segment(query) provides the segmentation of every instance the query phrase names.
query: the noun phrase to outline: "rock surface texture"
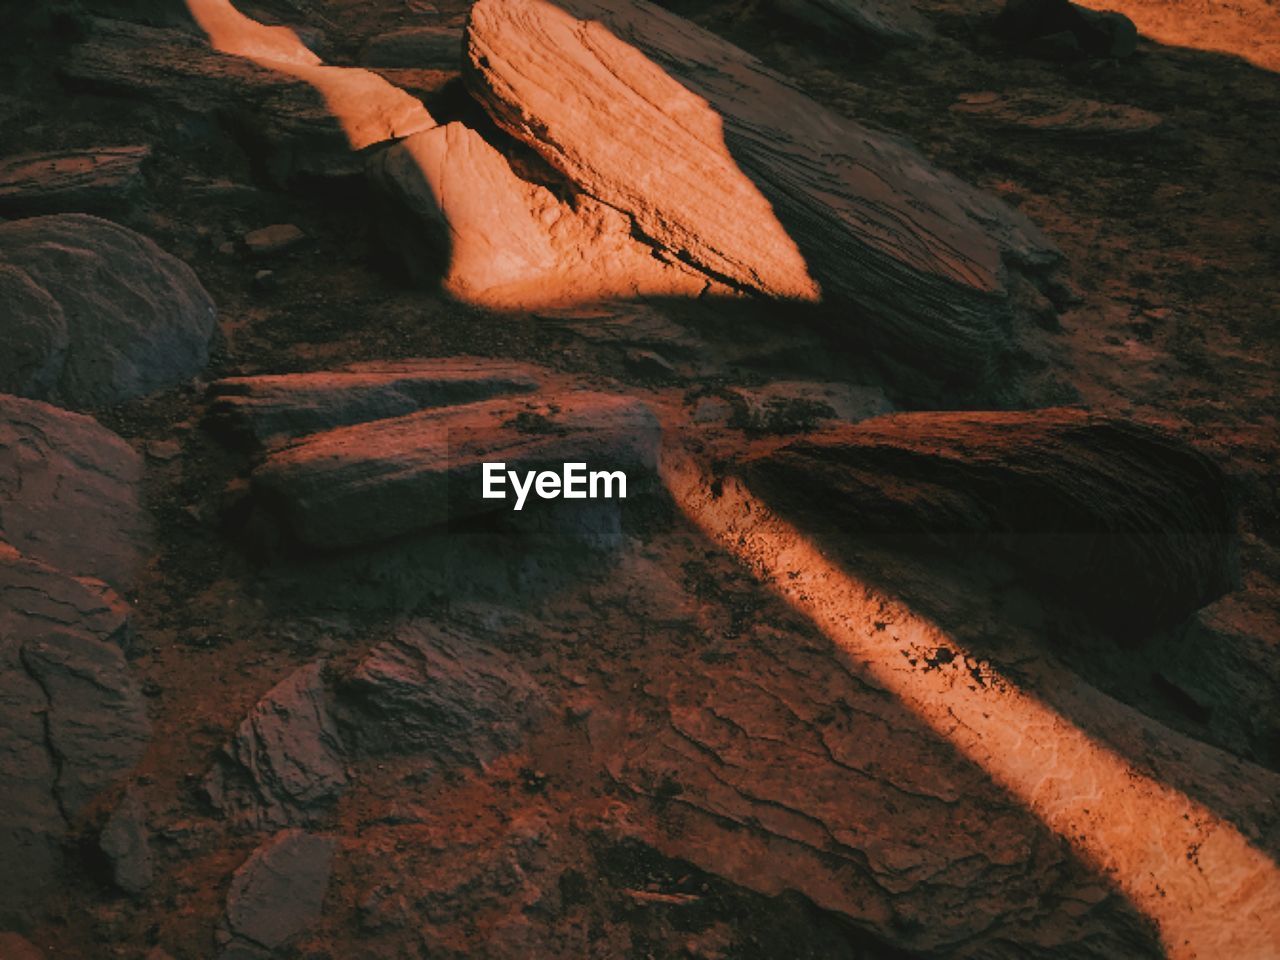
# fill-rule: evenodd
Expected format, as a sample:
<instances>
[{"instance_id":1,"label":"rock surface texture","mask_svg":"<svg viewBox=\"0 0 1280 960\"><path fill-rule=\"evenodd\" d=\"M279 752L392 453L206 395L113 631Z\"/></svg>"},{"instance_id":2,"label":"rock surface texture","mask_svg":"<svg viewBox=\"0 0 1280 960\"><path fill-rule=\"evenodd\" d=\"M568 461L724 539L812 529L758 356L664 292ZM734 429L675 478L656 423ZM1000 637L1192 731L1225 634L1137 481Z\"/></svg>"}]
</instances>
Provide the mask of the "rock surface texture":
<instances>
[{"instance_id":1,"label":"rock surface texture","mask_svg":"<svg viewBox=\"0 0 1280 960\"><path fill-rule=\"evenodd\" d=\"M829 113L745 53L682 19L647 3L619 4L581 0L559 5L540 0L484 0L473 7L468 23L464 72L470 88L502 128L534 150L583 193L625 213L645 242L734 289L827 306L843 331L927 361L945 375L982 380L1009 346L1010 327L1021 312L1015 296L1021 274L1046 268L1058 258L1051 244L1022 215L933 167L905 143Z\"/></svg>"},{"instance_id":2,"label":"rock surface texture","mask_svg":"<svg viewBox=\"0 0 1280 960\"><path fill-rule=\"evenodd\" d=\"M834 530L849 538L876 536L910 546L924 541L947 551L961 564L975 551L994 550L1015 559L1021 572L1110 621L1120 630L1150 628L1181 619L1231 588L1234 517L1224 476L1212 460L1165 432L1073 409L1021 413L901 414L834 429L765 454L742 468L750 484L779 512L800 516L806 527Z\"/></svg>"},{"instance_id":3,"label":"rock surface texture","mask_svg":"<svg viewBox=\"0 0 1280 960\"><path fill-rule=\"evenodd\" d=\"M142 185L142 167L152 154L148 146L105 146L87 150L70 150L17 156L0 161L0 214L7 216L25 216L63 212L110 213L127 206Z\"/></svg>"},{"instance_id":4,"label":"rock surface texture","mask_svg":"<svg viewBox=\"0 0 1280 960\"><path fill-rule=\"evenodd\" d=\"M64 214L0 223L0 294L8 307L0 323L8 348L0 360L0 389L81 408L117 403L175 385L196 375L205 366L216 314L214 304L189 267L134 231L88 215Z\"/></svg>"},{"instance_id":5,"label":"rock surface texture","mask_svg":"<svg viewBox=\"0 0 1280 960\"><path fill-rule=\"evenodd\" d=\"M257 849L235 872L227 896L225 924L221 932L222 949L218 955L222 960L261 960L271 956L292 938L304 931L319 918L329 880L332 859L336 844L334 840L296 830L287 830L277 834Z\"/></svg>"}]
</instances>

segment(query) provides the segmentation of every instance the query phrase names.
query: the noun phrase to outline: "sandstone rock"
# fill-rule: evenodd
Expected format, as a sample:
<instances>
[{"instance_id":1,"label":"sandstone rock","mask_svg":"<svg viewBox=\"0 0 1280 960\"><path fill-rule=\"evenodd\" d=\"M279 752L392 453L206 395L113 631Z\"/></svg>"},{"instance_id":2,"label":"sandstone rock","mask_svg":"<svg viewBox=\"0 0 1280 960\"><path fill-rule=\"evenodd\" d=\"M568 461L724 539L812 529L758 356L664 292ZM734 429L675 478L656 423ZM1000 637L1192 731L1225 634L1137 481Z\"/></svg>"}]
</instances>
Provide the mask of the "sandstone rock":
<instances>
[{"instance_id":1,"label":"sandstone rock","mask_svg":"<svg viewBox=\"0 0 1280 960\"><path fill-rule=\"evenodd\" d=\"M291 224L277 224L249 232L244 237L245 244L250 253L256 256L266 257L285 252L305 242L306 234L296 226Z\"/></svg>"},{"instance_id":2,"label":"sandstone rock","mask_svg":"<svg viewBox=\"0 0 1280 960\"><path fill-rule=\"evenodd\" d=\"M132 585L150 548L148 519L140 504L141 458L128 444L87 416L71 413L43 403L0 395L0 537L31 558L55 565L71 575L101 579L122 590Z\"/></svg>"},{"instance_id":3,"label":"sandstone rock","mask_svg":"<svg viewBox=\"0 0 1280 960\"><path fill-rule=\"evenodd\" d=\"M1066 60L1084 57L1105 58L1122 58L1131 55L1136 48L1137 32L1133 22L1121 13L1095 10L1063 0L1008 0L994 24L997 34L1009 44L1035 56Z\"/></svg>"},{"instance_id":4,"label":"sandstone rock","mask_svg":"<svg viewBox=\"0 0 1280 960\"><path fill-rule=\"evenodd\" d=\"M897 415L832 429L763 454L742 467L749 484L778 511L801 519L804 528L857 536L897 537L906 546L923 540L947 551L960 564L974 551L991 550L1014 559L1023 575L1090 611L1118 630L1145 630L1181 618L1228 590L1232 580L1233 513L1221 471L1209 458L1162 431L1062 407L1025 413L926 413Z\"/></svg>"},{"instance_id":5,"label":"sandstone rock","mask_svg":"<svg viewBox=\"0 0 1280 960\"><path fill-rule=\"evenodd\" d=\"M361 49L358 60L362 65L377 68L434 69L456 71L460 64L462 53L462 28L457 26L431 25L403 28L370 38Z\"/></svg>"},{"instance_id":6,"label":"sandstone rock","mask_svg":"<svg viewBox=\"0 0 1280 960\"><path fill-rule=\"evenodd\" d=\"M446 292L465 301L502 309L527 309L646 295L698 296L717 283L634 237L630 217L587 195L566 203L545 186L518 177L507 159L470 127L454 122L412 136L372 157L368 171L382 204L377 223L389 248L411 278L420 283L441 283Z\"/></svg>"},{"instance_id":7,"label":"sandstone rock","mask_svg":"<svg viewBox=\"0 0 1280 960\"><path fill-rule=\"evenodd\" d=\"M142 181L142 167L152 153L149 146L118 146L14 156L0 162L0 214L11 217L64 212L110 213L127 207Z\"/></svg>"},{"instance_id":8,"label":"sandstone rock","mask_svg":"<svg viewBox=\"0 0 1280 960\"><path fill-rule=\"evenodd\" d=\"M872 47L911 45L928 38L934 31L912 3L901 0L773 0L773 5L781 12L822 31L830 37Z\"/></svg>"},{"instance_id":9,"label":"sandstone rock","mask_svg":"<svg viewBox=\"0 0 1280 960\"><path fill-rule=\"evenodd\" d=\"M345 719L359 748L375 753L424 754L442 762L485 763L519 745L522 730L541 711L541 697L532 678L498 650L459 630L417 621L400 628L392 639L375 647L342 684L340 694L349 709Z\"/></svg>"},{"instance_id":10,"label":"sandstone rock","mask_svg":"<svg viewBox=\"0 0 1280 960\"><path fill-rule=\"evenodd\" d=\"M339 547L378 542L495 509L511 510L513 502L481 499L481 463L488 461L505 461L507 470L559 469L565 461L586 462L589 468L652 470L656 462L658 424L650 410L634 399L584 391L540 395L532 400L499 399L422 412L324 431L271 451L252 477L255 494L278 511L293 534L303 543L314 546Z\"/></svg>"},{"instance_id":11,"label":"sandstone rock","mask_svg":"<svg viewBox=\"0 0 1280 960\"><path fill-rule=\"evenodd\" d=\"M142 893L150 886L152 879L152 864L145 808L134 790L128 790L104 826L99 838L99 846L112 865L113 881L122 891L135 896Z\"/></svg>"},{"instance_id":12,"label":"sandstone rock","mask_svg":"<svg viewBox=\"0 0 1280 960\"><path fill-rule=\"evenodd\" d=\"M470 88L502 128L532 148L582 192L625 213L648 244L737 289L787 300L824 304L841 328L948 377L982 382L1009 345L1009 325L1021 315L1014 296L1019 274L1035 273L1058 259L1052 245L1021 214L932 166L904 142L831 114L745 53L688 22L649 4L580 0L558 5L542 0L482 0L470 12L464 73Z\"/></svg>"},{"instance_id":13,"label":"sandstone rock","mask_svg":"<svg viewBox=\"0 0 1280 960\"><path fill-rule=\"evenodd\" d=\"M539 387L538 369L529 365L497 360L450 358L443 360L421 360L356 364L335 370L314 373L230 378L215 382L210 388L209 420L213 428L256 445L271 445L337 427L399 416L428 408L467 403L502 395L529 392Z\"/></svg>"},{"instance_id":14,"label":"sandstone rock","mask_svg":"<svg viewBox=\"0 0 1280 960\"><path fill-rule=\"evenodd\" d=\"M101 788L115 781L140 759L147 742L147 725L142 703L116 642L124 633L128 607L100 583L73 579L0 543L0 808L6 812L0 828L0 859L7 867L0 876L0 922L17 922L60 873L66 822Z\"/></svg>"},{"instance_id":15,"label":"sandstone rock","mask_svg":"<svg viewBox=\"0 0 1280 960\"><path fill-rule=\"evenodd\" d=\"M1163 117L1130 105L1106 103L1085 99L1063 97L1048 93L1027 91L1015 93L984 92L964 94L951 109L986 126L1024 131L1043 136L1093 140L1098 139L1107 140L1141 138L1158 130L1163 124Z\"/></svg>"},{"instance_id":16,"label":"sandstone rock","mask_svg":"<svg viewBox=\"0 0 1280 960\"><path fill-rule=\"evenodd\" d=\"M212 800L227 814L260 825L282 826L304 822L330 805L345 788L347 781L341 738L330 712L322 676L323 664L315 663L296 671L264 695L240 725L221 762L205 781Z\"/></svg>"},{"instance_id":17,"label":"sandstone rock","mask_svg":"<svg viewBox=\"0 0 1280 960\"><path fill-rule=\"evenodd\" d=\"M0 955L9 960L44 960L44 955L26 938L16 933L10 932L0 932Z\"/></svg>"},{"instance_id":18,"label":"sandstone rock","mask_svg":"<svg viewBox=\"0 0 1280 960\"><path fill-rule=\"evenodd\" d=\"M269 956L319 919L329 879L332 858L336 844L333 839L308 834L295 829L280 832L257 849L235 872L228 891L224 929L227 939L219 956L225 959Z\"/></svg>"},{"instance_id":19,"label":"sandstone rock","mask_svg":"<svg viewBox=\"0 0 1280 960\"><path fill-rule=\"evenodd\" d=\"M134 231L88 215L62 214L0 223L0 287L13 305L0 320L0 331L15 347L0 358L0 389L78 407L112 404L172 386L195 375L207 362L209 340L215 328L215 306L189 267Z\"/></svg>"},{"instance_id":20,"label":"sandstone rock","mask_svg":"<svg viewBox=\"0 0 1280 960\"><path fill-rule=\"evenodd\" d=\"M261 27L221 3L196 3L215 42L181 31L106 20L94 21L88 38L71 49L60 70L73 85L99 92L140 96L174 105L199 115L217 116L259 155L268 171L280 184L308 176L330 177L357 174L364 164L352 151L435 125L421 103L366 70L325 66L290 31Z\"/></svg>"}]
</instances>

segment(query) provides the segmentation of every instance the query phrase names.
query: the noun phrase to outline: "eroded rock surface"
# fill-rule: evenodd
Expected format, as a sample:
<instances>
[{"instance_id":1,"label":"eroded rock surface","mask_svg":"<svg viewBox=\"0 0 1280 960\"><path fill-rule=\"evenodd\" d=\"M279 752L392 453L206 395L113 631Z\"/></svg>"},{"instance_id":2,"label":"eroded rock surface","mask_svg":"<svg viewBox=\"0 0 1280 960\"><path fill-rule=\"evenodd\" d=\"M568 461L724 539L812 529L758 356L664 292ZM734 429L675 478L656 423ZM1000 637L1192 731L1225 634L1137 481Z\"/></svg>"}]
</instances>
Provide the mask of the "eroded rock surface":
<instances>
[{"instance_id":1,"label":"eroded rock surface","mask_svg":"<svg viewBox=\"0 0 1280 960\"><path fill-rule=\"evenodd\" d=\"M774 6L781 12L795 19L825 32L829 38L844 41L852 45L873 47L911 45L930 37L933 32L928 22L909 0L772 0Z\"/></svg>"},{"instance_id":2,"label":"eroded rock surface","mask_svg":"<svg viewBox=\"0 0 1280 960\"><path fill-rule=\"evenodd\" d=\"M372 37L360 48L359 61L366 66L377 68L432 69L456 71L460 63L462 47L462 30L461 26L428 25L406 27Z\"/></svg>"},{"instance_id":3,"label":"eroded rock surface","mask_svg":"<svg viewBox=\"0 0 1280 960\"><path fill-rule=\"evenodd\" d=\"M1019 130L1042 136L1089 140L1118 140L1142 138L1158 130L1163 125L1163 118L1152 112L1128 105L1025 91L1002 93L988 91L962 95L951 109L982 124L998 128Z\"/></svg>"},{"instance_id":4,"label":"eroded rock surface","mask_svg":"<svg viewBox=\"0 0 1280 960\"><path fill-rule=\"evenodd\" d=\"M0 162L0 215L21 216L65 212L108 213L127 207L142 182L142 165L150 158L151 148L146 146L104 146L83 150L67 150L15 156Z\"/></svg>"},{"instance_id":5,"label":"eroded rock surface","mask_svg":"<svg viewBox=\"0 0 1280 960\"><path fill-rule=\"evenodd\" d=\"M122 590L132 585L150 548L149 522L139 500L143 461L127 443L89 417L36 401L0 395L0 536L29 557L54 565L73 576L98 578Z\"/></svg>"},{"instance_id":6,"label":"eroded rock surface","mask_svg":"<svg viewBox=\"0 0 1280 960\"><path fill-rule=\"evenodd\" d=\"M328 883L336 841L331 838L313 835L295 829L281 831L257 849L235 872L227 896L225 923L221 932L222 948L218 956L223 960L263 960L314 923L320 915Z\"/></svg>"},{"instance_id":7,"label":"eroded rock surface","mask_svg":"<svg viewBox=\"0 0 1280 960\"><path fill-rule=\"evenodd\" d=\"M919 413L880 418L806 438L752 460L743 469L750 485L774 507L809 530L838 530L843 535L894 538L909 547L923 540L951 552L957 563L976 550L993 550L1014 558L1026 575L1110 621L1117 629L1146 628L1180 619L1231 587L1234 516L1222 473L1211 459L1161 430L1065 408L1023 413Z\"/></svg>"},{"instance_id":8,"label":"eroded rock surface","mask_svg":"<svg viewBox=\"0 0 1280 960\"><path fill-rule=\"evenodd\" d=\"M173 386L196 375L205 365L216 316L214 304L191 269L142 235L108 221L81 214L60 214L0 223L0 286L9 307L0 319L0 329L10 347L0 359L0 390L77 407L112 404Z\"/></svg>"},{"instance_id":9,"label":"eroded rock surface","mask_svg":"<svg viewBox=\"0 0 1280 960\"><path fill-rule=\"evenodd\" d=\"M746 53L654 5L575 0L566 6L539 0L483 0L472 8L467 35L466 81L500 126L539 154L584 193L626 213L645 242L736 289L831 307L842 328L958 378L982 380L1009 346L1009 325L1023 313L1016 301L1017 274L1046 267L1058 257L1052 246L1026 218L931 165L905 143L829 113Z\"/></svg>"}]
</instances>

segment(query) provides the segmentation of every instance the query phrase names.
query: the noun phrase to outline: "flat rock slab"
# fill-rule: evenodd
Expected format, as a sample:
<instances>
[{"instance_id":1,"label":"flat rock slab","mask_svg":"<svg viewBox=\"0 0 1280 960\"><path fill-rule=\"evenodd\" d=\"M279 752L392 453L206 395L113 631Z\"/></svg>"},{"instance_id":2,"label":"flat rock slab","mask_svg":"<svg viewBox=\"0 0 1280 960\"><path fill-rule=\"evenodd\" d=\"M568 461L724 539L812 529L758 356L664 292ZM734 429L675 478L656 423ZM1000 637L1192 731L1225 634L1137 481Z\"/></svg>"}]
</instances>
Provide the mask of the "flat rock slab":
<instances>
[{"instance_id":1,"label":"flat rock slab","mask_svg":"<svg viewBox=\"0 0 1280 960\"><path fill-rule=\"evenodd\" d=\"M149 146L104 146L83 150L67 150L16 156L0 161L0 215L16 217L65 212L112 213L128 207L142 182L142 168L152 153Z\"/></svg>"},{"instance_id":2,"label":"flat rock slab","mask_svg":"<svg viewBox=\"0 0 1280 960\"><path fill-rule=\"evenodd\" d=\"M370 754L421 754L443 763L485 764L518 746L524 731L545 708L535 681L504 652L468 633L418 620L398 629L392 639L376 646L340 684L338 691L344 705L344 723L356 747Z\"/></svg>"},{"instance_id":3,"label":"flat rock slab","mask_svg":"<svg viewBox=\"0 0 1280 960\"><path fill-rule=\"evenodd\" d=\"M341 737L332 716L320 662L299 669L267 692L240 725L205 784L214 803L228 815L258 825L284 826L303 823L329 807L348 784Z\"/></svg>"},{"instance_id":4,"label":"flat rock slab","mask_svg":"<svg viewBox=\"0 0 1280 960\"><path fill-rule=\"evenodd\" d=\"M521 400L504 398L422 412L324 431L271 451L252 476L254 491L281 514L292 533L304 544L325 547L344 547L383 541L497 509L511 510L514 501L481 499L481 464L488 461L505 462L507 470L559 470L564 462L585 462L589 469L652 471L656 464L659 430L656 418L640 400L606 394L568 391ZM537 503L528 504L528 512L536 513Z\"/></svg>"},{"instance_id":5,"label":"flat rock slab","mask_svg":"<svg viewBox=\"0 0 1280 960\"><path fill-rule=\"evenodd\" d=\"M951 107L952 111L988 126L1056 137L1087 140L1141 138L1158 130L1164 122L1160 115L1132 106L1036 92L1002 93L987 91L965 94Z\"/></svg>"},{"instance_id":6,"label":"flat rock slab","mask_svg":"<svg viewBox=\"0 0 1280 960\"><path fill-rule=\"evenodd\" d=\"M461 26L430 25L404 28L370 38L361 48L358 59L362 65L377 68L431 69L457 71L461 63L463 30Z\"/></svg>"},{"instance_id":7,"label":"flat rock slab","mask_svg":"<svg viewBox=\"0 0 1280 960\"><path fill-rule=\"evenodd\" d=\"M537 389L541 379L538 369L530 365L498 360L452 358L355 364L335 370L311 373L228 378L210 385L209 421L217 430L259 446L276 444L317 432L343 426L400 416L424 409L468 403L503 395L526 393Z\"/></svg>"},{"instance_id":8,"label":"flat rock slab","mask_svg":"<svg viewBox=\"0 0 1280 960\"><path fill-rule=\"evenodd\" d=\"M258 848L235 872L228 891L223 936L225 943L219 956L225 959L269 956L319 919L329 879L336 840L292 829L280 832Z\"/></svg>"},{"instance_id":9,"label":"flat rock slab","mask_svg":"<svg viewBox=\"0 0 1280 960\"><path fill-rule=\"evenodd\" d=\"M828 38L858 46L881 47L912 45L922 42L933 35L932 27L909 0L772 0L772 5L782 13L825 32Z\"/></svg>"},{"instance_id":10,"label":"flat rock slab","mask_svg":"<svg viewBox=\"0 0 1280 960\"><path fill-rule=\"evenodd\" d=\"M245 246L252 255L266 257L283 253L300 245L306 241L306 234L294 224L276 224L248 232L244 237Z\"/></svg>"},{"instance_id":11,"label":"flat rock slab","mask_svg":"<svg viewBox=\"0 0 1280 960\"><path fill-rule=\"evenodd\" d=\"M1043 270L1058 259L1055 249L1027 219L992 197L935 168L905 142L831 114L754 58L689 22L650 4L587 0L481 0L470 11L464 72L469 87L501 127L537 152L581 191L629 215L636 233L657 249L738 290L826 306L842 329L950 377L981 382L1010 347L1008 329L1021 313L1014 274Z\"/></svg>"},{"instance_id":12,"label":"flat rock slab","mask_svg":"<svg viewBox=\"0 0 1280 960\"><path fill-rule=\"evenodd\" d=\"M1144 630L1180 619L1231 587L1234 518L1223 474L1212 460L1164 431L1064 407L1030 412L920 413L895 415L831 429L756 457L742 466L749 485L773 507L805 529L843 537L876 536L943 547L961 564L976 550L991 550L1013 559L1024 576L1097 615L1116 630Z\"/></svg>"},{"instance_id":13,"label":"flat rock slab","mask_svg":"<svg viewBox=\"0 0 1280 960\"><path fill-rule=\"evenodd\" d=\"M39 402L0 394L0 537L29 557L56 566L72 576L97 578L123 590L131 586L150 551L149 521L140 503L142 459L126 442L87 416L73 413Z\"/></svg>"},{"instance_id":14,"label":"flat rock slab","mask_svg":"<svg viewBox=\"0 0 1280 960\"><path fill-rule=\"evenodd\" d=\"M0 318L0 333L8 347L0 357L0 390L80 408L114 404L174 386L196 375L207 363L209 342L217 323L214 303L189 267L140 234L105 220L83 214L59 214L0 223L0 299L8 308Z\"/></svg>"}]
</instances>

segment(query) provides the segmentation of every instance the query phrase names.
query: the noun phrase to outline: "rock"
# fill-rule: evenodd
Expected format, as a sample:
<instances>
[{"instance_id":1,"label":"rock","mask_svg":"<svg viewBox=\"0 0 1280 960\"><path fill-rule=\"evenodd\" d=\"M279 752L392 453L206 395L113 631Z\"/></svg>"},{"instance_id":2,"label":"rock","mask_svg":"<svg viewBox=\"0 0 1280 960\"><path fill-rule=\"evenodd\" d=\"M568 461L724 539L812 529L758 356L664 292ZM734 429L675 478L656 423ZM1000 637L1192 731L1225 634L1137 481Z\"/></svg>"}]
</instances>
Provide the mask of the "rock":
<instances>
[{"instance_id":1,"label":"rock","mask_svg":"<svg viewBox=\"0 0 1280 960\"><path fill-rule=\"evenodd\" d=\"M647 3L580 0L558 5L541 0L481 0L470 11L464 74L469 87L503 129L533 149L580 191L625 213L648 244L737 290L825 306L827 315L845 331L949 378L982 383L1010 348L1008 327L1023 315L1016 292L1024 278L1056 262L1058 253L1031 223L999 201L934 168L906 143L827 112L749 55L688 22Z\"/></svg>"},{"instance_id":2,"label":"rock","mask_svg":"<svg viewBox=\"0 0 1280 960\"><path fill-rule=\"evenodd\" d=\"M312 835L293 829L281 831L261 846L235 871L228 891L224 931L228 939L219 955L223 958L266 957L319 920L329 879L332 858L336 844L333 839Z\"/></svg>"},{"instance_id":3,"label":"rock","mask_svg":"<svg viewBox=\"0 0 1280 960\"><path fill-rule=\"evenodd\" d=\"M513 501L481 499L481 464L487 461L502 461L513 471L560 469L564 462L585 462L590 469L650 471L656 466L658 422L644 404L631 398L582 391L541 395L527 402L505 398L416 413L319 432L273 450L251 476L256 497L273 508L298 540L310 546L341 547L379 542L494 510L512 511ZM536 514L536 503L526 512Z\"/></svg>"},{"instance_id":4,"label":"rock","mask_svg":"<svg viewBox=\"0 0 1280 960\"><path fill-rule=\"evenodd\" d=\"M99 837L99 847L111 863L113 879L117 887L128 894L136 896L144 892L151 884L153 871L145 809L135 790L128 790L106 823Z\"/></svg>"},{"instance_id":5,"label":"rock","mask_svg":"<svg viewBox=\"0 0 1280 960\"><path fill-rule=\"evenodd\" d=\"M634 374L638 376L651 379L664 380L679 376L675 366L658 352L647 349L630 348L625 351L624 356L628 369Z\"/></svg>"},{"instance_id":6,"label":"rock","mask_svg":"<svg viewBox=\"0 0 1280 960\"><path fill-rule=\"evenodd\" d=\"M445 71L456 71L461 61L462 53L462 30L461 26L431 25L403 28L370 38L361 48L358 60L362 65L377 68L433 69Z\"/></svg>"},{"instance_id":7,"label":"rock","mask_svg":"<svg viewBox=\"0 0 1280 960\"><path fill-rule=\"evenodd\" d=\"M290 250L305 242L307 238L305 233L293 224L277 224L249 232L244 237L244 243L251 254L261 257L273 256Z\"/></svg>"},{"instance_id":8,"label":"rock","mask_svg":"<svg viewBox=\"0 0 1280 960\"><path fill-rule=\"evenodd\" d=\"M855 538L873 536L943 547L956 562L964 563L976 551L992 551L1013 559L1022 575L1096 616L1112 630L1147 632L1156 626L1178 620L1231 588L1234 516L1221 471L1212 460L1161 430L1066 408L1011 413L912 413L879 418L853 426L834 428L758 456L742 466L749 485L777 511L800 520L804 527Z\"/></svg>"},{"instance_id":9,"label":"rock","mask_svg":"<svg viewBox=\"0 0 1280 960\"><path fill-rule=\"evenodd\" d=\"M1008 0L994 23L995 32L1008 44L1028 54L1049 59L1071 60L1084 57L1099 58L1122 58L1131 55L1136 48L1137 32L1132 20L1120 13L1094 10L1063 0Z\"/></svg>"},{"instance_id":10,"label":"rock","mask_svg":"<svg viewBox=\"0 0 1280 960\"><path fill-rule=\"evenodd\" d=\"M67 823L96 792L123 776L141 757L147 745L147 724L142 702L117 644L125 632L129 607L99 582L73 579L0 543L0 808L6 812L0 827L0 859L7 867L0 875L0 923L18 922L59 875Z\"/></svg>"},{"instance_id":11,"label":"rock","mask_svg":"<svg viewBox=\"0 0 1280 960\"><path fill-rule=\"evenodd\" d=\"M132 586L150 549L149 522L140 502L142 459L128 444L90 418L35 401L0 395L0 537L29 557L58 567L72 576L97 578L121 590Z\"/></svg>"},{"instance_id":12,"label":"rock","mask_svg":"<svg viewBox=\"0 0 1280 960\"><path fill-rule=\"evenodd\" d=\"M486 763L518 746L525 728L542 710L541 696L533 679L508 657L473 636L424 621L414 621L398 629L392 639L376 646L342 683L339 692L347 709L344 719L358 748L372 753L424 754L444 763Z\"/></svg>"},{"instance_id":13,"label":"rock","mask_svg":"<svg viewBox=\"0 0 1280 960\"><path fill-rule=\"evenodd\" d=\"M0 161L0 215L15 217L64 212L112 213L127 208L142 182L142 167L152 153L148 146L119 146L19 155Z\"/></svg>"},{"instance_id":14,"label":"rock","mask_svg":"<svg viewBox=\"0 0 1280 960\"><path fill-rule=\"evenodd\" d=\"M61 214L0 223L0 289L10 307L0 319L0 331L11 346L0 359L0 390L77 407L109 405L171 387L197 374L208 361L208 344L215 327L215 306L189 267L137 233L104 220L81 214Z\"/></svg>"},{"instance_id":15,"label":"rock","mask_svg":"<svg viewBox=\"0 0 1280 960\"><path fill-rule=\"evenodd\" d=\"M26 938L14 932L0 932L0 956L8 960L44 960L44 955Z\"/></svg>"},{"instance_id":16,"label":"rock","mask_svg":"<svg viewBox=\"0 0 1280 960\"><path fill-rule=\"evenodd\" d=\"M353 151L435 125L419 101L366 70L325 66L290 31L263 27L239 15L234 9L204 0L195 4L203 27L214 36L214 42L180 31L107 20L91 21L89 38L71 48L59 69L72 86L100 93L140 96L180 107L196 115L217 117L256 153L273 179L282 184L308 177L341 177L359 173L365 163Z\"/></svg>"},{"instance_id":17,"label":"rock","mask_svg":"<svg viewBox=\"0 0 1280 960\"><path fill-rule=\"evenodd\" d=\"M155 440L146 443L145 450L147 458L160 463L168 463L182 456L182 446L177 440Z\"/></svg>"},{"instance_id":18,"label":"rock","mask_svg":"<svg viewBox=\"0 0 1280 960\"><path fill-rule=\"evenodd\" d=\"M880 387L801 381L775 381L760 387L729 387L726 392L733 406L732 424L752 432L784 434L810 430L823 421L832 420L855 422L888 413L892 408Z\"/></svg>"},{"instance_id":19,"label":"rock","mask_svg":"<svg viewBox=\"0 0 1280 960\"><path fill-rule=\"evenodd\" d=\"M719 285L670 256L664 256L634 236L629 216L587 195L564 201L548 188L519 177L508 160L473 129L457 121L412 136L370 158L368 172L381 205L377 222L388 248L415 282L442 285L446 292L464 301L501 309L523 310L646 295L695 297Z\"/></svg>"},{"instance_id":20,"label":"rock","mask_svg":"<svg viewBox=\"0 0 1280 960\"><path fill-rule=\"evenodd\" d=\"M829 37L859 46L881 47L914 45L932 36L933 32L928 22L909 0L772 0L773 6L782 13L823 32Z\"/></svg>"},{"instance_id":21,"label":"rock","mask_svg":"<svg viewBox=\"0 0 1280 960\"><path fill-rule=\"evenodd\" d=\"M230 378L215 382L210 386L209 425L225 435L258 446L275 444L336 427L394 417L433 407L468 403L505 394L526 393L539 387L539 371L534 366L499 360L451 358L356 364L335 370L314 373Z\"/></svg>"},{"instance_id":22,"label":"rock","mask_svg":"<svg viewBox=\"0 0 1280 960\"><path fill-rule=\"evenodd\" d=\"M1013 93L982 92L965 94L950 108L955 112L971 118L987 126L1028 132L1043 136L1091 140L1113 140L1145 137L1163 126L1163 117L1130 105L1106 103L1034 91Z\"/></svg>"},{"instance_id":23,"label":"rock","mask_svg":"<svg viewBox=\"0 0 1280 960\"><path fill-rule=\"evenodd\" d=\"M347 783L341 738L329 709L322 676L323 664L317 663L301 668L270 690L256 705L240 725L223 758L205 782L213 803L230 816L259 825L282 826L305 822L324 811L341 794Z\"/></svg>"}]
</instances>

